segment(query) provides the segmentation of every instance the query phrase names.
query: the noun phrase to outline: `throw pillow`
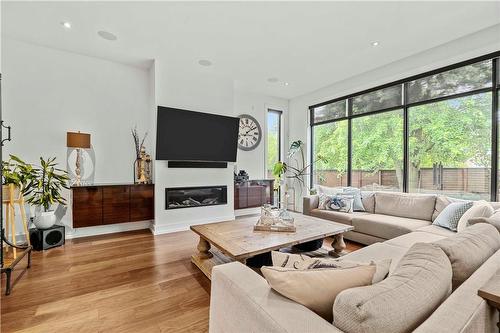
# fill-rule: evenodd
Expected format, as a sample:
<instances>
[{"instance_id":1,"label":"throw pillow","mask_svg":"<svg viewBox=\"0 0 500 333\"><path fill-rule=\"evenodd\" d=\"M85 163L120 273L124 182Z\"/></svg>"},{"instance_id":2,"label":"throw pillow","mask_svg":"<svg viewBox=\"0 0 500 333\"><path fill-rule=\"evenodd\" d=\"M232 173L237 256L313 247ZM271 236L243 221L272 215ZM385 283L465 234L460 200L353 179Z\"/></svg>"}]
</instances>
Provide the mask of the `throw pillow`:
<instances>
[{"instance_id":1,"label":"throw pillow","mask_svg":"<svg viewBox=\"0 0 500 333\"><path fill-rule=\"evenodd\" d=\"M484 223L480 223L471 226L453 236L440 240L434 243L444 251L448 257L452 267L453 273L452 281L453 289L455 289L471 276L484 262L500 248L500 234L494 226Z\"/></svg>"},{"instance_id":2,"label":"throw pillow","mask_svg":"<svg viewBox=\"0 0 500 333\"><path fill-rule=\"evenodd\" d=\"M297 262L302 262L311 258L308 256L303 254L299 254L285 253L277 251L272 251L271 254L272 261L272 265L276 267L291 268L295 268Z\"/></svg>"},{"instance_id":3,"label":"throw pillow","mask_svg":"<svg viewBox=\"0 0 500 333\"><path fill-rule=\"evenodd\" d=\"M337 194L342 193L343 189L342 187L331 187L319 185L317 185L318 193L322 193L328 195L333 195Z\"/></svg>"},{"instance_id":4,"label":"throw pillow","mask_svg":"<svg viewBox=\"0 0 500 333\"><path fill-rule=\"evenodd\" d=\"M442 195L438 195L436 198L435 206L433 214L431 220L434 221L437 217L443 210L443 209L451 203L456 202L467 202L468 200L457 199Z\"/></svg>"},{"instance_id":5,"label":"throw pillow","mask_svg":"<svg viewBox=\"0 0 500 333\"><path fill-rule=\"evenodd\" d=\"M351 187L347 187L343 189L343 194L350 195L354 198L353 205L353 211L360 211L364 212L365 210L362 199L361 190L357 188Z\"/></svg>"},{"instance_id":6,"label":"throw pillow","mask_svg":"<svg viewBox=\"0 0 500 333\"><path fill-rule=\"evenodd\" d=\"M319 197L318 209L324 210L328 209L328 206L331 200L331 196L320 192Z\"/></svg>"},{"instance_id":7,"label":"throw pillow","mask_svg":"<svg viewBox=\"0 0 500 333\"><path fill-rule=\"evenodd\" d=\"M491 214L490 218L495 220L500 221L500 209L496 209L492 215Z\"/></svg>"},{"instance_id":8,"label":"throw pillow","mask_svg":"<svg viewBox=\"0 0 500 333\"><path fill-rule=\"evenodd\" d=\"M337 259L327 258L304 258L304 260L297 260L294 264L294 268L301 270L313 269L326 268L351 268L356 267L362 265L376 265L376 270L371 282L372 284L377 283L385 279L389 272L389 270L392 260L390 259L385 259L376 261L364 262L359 262L355 261L345 260L341 258Z\"/></svg>"},{"instance_id":9,"label":"throw pillow","mask_svg":"<svg viewBox=\"0 0 500 333\"><path fill-rule=\"evenodd\" d=\"M351 213L353 212L353 205L354 199L351 195L347 195L337 194L339 195L335 195L331 196L330 203L326 206L331 210L342 212Z\"/></svg>"},{"instance_id":10,"label":"throw pillow","mask_svg":"<svg viewBox=\"0 0 500 333\"><path fill-rule=\"evenodd\" d=\"M478 218L473 218L469 219L469 225L471 226L480 223L485 223L489 224L493 226L500 232L500 220L489 218L484 217L480 217Z\"/></svg>"},{"instance_id":11,"label":"throw pillow","mask_svg":"<svg viewBox=\"0 0 500 333\"><path fill-rule=\"evenodd\" d=\"M473 202L473 206L464 213L460 219L457 226L457 233L462 231L469 226L469 221L471 218L484 217L490 217L494 213L494 209L488 202L484 200Z\"/></svg>"},{"instance_id":12,"label":"throw pillow","mask_svg":"<svg viewBox=\"0 0 500 333\"><path fill-rule=\"evenodd\" d=\"M338 294L334 303L333 310L334 325L345 333L358 333L379 332L390 333L411 332L421 324L450 295L452 270L450 263L444 252L437 246L427 243L417 243L411 247L398 263L393 273L383 281L373 285L345 290Z\"/></svg>"},{"instance_id":13,"label":"throw pillow","mask_svg":"<svg viewBox=\"0 0 500 333\"><path fill-rule=\"evenodd\" d=\"M292 268L302 270L320 268L350 268L362 265L369 265L373 264L376 265L376 270L371 283L376 283L381 281L388 275L392 260L388 259L366 262L362 262L347 260L342 259L344 258L312 258L303 254L297 254L285 253L277 251L271 251L272 263L274 267Z\"/></svg>"},{"instance_id":14,"label":"throw pillow","mask_svg":"<svg viewBox=\"0 0 500 333\"><path fill-rule=\"evenodd\" d=\"M469 201L470 202L453 202L446 206L436 218L432 224L449 229L455 232L460 219L465 212L472 207L473 203Z\"/></svg>"},{"instance_id":15,"label":"throw pillow","mask_svg":"<svg viewBox=\"0 0 500 333\"><path fill-rule=\"evenodd\" d=\"M261 271L271 288L282 295L292 300L305 306L319 315L329 322L332 322L332 309L336 296L342 291L350 288L370 285L376 270L376 265L361 265L350 268L331 268L302 270L278 267L262 267Z\"/></svg>"}]
</instances>

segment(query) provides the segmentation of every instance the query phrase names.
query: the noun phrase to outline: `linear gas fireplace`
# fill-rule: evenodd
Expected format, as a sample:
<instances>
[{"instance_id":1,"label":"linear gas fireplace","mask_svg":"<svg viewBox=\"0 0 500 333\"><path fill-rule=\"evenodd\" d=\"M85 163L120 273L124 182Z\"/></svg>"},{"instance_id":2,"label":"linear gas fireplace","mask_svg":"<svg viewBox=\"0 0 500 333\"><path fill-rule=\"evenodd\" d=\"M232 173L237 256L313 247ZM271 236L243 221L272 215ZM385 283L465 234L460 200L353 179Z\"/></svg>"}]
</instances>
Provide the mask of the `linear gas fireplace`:
<instances>
[{"instance_id":1,"label":"linear gas fireplace","mask_svg":"<svg viewBox=\"0 0 500 333\"><path fill-rule=\"evenodd\" d=\"M197 207L227 204L227 186L205 186L201 187L187 187L167 188L165 189L166 197L166 209L173 209Z\"/></svg>"}]
</instances>

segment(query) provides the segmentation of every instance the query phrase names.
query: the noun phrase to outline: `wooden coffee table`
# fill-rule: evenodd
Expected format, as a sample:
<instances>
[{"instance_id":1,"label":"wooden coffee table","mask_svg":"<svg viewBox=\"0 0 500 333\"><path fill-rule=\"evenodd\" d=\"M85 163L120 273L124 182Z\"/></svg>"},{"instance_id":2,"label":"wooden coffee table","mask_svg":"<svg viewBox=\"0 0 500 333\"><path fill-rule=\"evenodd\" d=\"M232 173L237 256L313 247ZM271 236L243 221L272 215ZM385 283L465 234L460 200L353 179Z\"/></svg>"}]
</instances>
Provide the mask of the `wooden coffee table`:
<instances>
[{"instance_id":1,"label":"wooden coffee table","mask_svg":"<svg viewBox=\"0 0 500 333\"><path fill-rule=\"evenodd\" d=\"M213 266L233 261L238 261L245 263L249 258L275 250L331 236L335 237L332 246L334 250L329 253L334 256L338 256L345 248L342 234L355 228L348 225L332 222L318 218L301 214L291 213L295 220L296 232L291 233L283 232L253 231L253 227L258 220L258 216L239 218L235 220L215 223L191 226L191 230L198 234L200 238L197 248L198 252L192 255L191 260L210 280ZM216 249L211 249L212 245Z\"/></svg>"}]
</instances>

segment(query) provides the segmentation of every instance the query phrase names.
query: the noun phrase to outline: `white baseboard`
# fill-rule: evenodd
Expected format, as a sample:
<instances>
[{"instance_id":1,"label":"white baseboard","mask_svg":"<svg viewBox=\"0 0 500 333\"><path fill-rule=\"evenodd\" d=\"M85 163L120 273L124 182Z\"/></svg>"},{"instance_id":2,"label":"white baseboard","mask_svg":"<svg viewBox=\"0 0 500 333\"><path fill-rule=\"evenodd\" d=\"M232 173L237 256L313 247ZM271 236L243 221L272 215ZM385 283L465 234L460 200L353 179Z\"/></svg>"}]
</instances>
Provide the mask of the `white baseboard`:
<instances>
[{"instance_id":1,"label":"white baseboard","mask_svg":"<svg viewBox=\"0 0 500 333\"><path fill-rule=\"evenodd\" d=\"M101 226L86 227L82 228L77 228L73 229L65 225L66 234L64 238L68 239L100 235L121 232L136 230L146 229L150 229L150 227L153 223L153 221L142 221L138 222L133 222L117 224ZM20 244L26 242L25 233L16 233L16 243Z\"/></svg>"},{"instance_id":2,"label":"white baseboard","mask_svg":"<svg viewBox=\"0 0 500 333\"><path fill-rule=\"evenodd\" d=\"M235 216L240 217L238 216L242 216L251 215L260 214L260 207L255 207L253 208L249 208L239 209L235 210Z\"/></svg>"},{"instance_id":3,"label":"white baseboard","mask_svg":"<svg viewBox=\"0 0 500 333\"><path fill-rule=\"evenodd\" d=\"M234 220L235 218L234 214L229 216L215 217L202 219L186 221L179 223L173 223L165 222L164 224L152 223L150 227L151 232L155 235L157 235L176 232L189 230L189 226L195 225L213 223Z\"/></svg>"},{"instance_id":4,"label":"white baseboard","mask_svg":"<svg viewBox=\"0 0 500 333\"><path fill-rule=\"evenodd\" d=\"M88 227L71 229L72 228L67 228L66 239L70 239L75 238L93 236L128 231L145 229L149 229L153 223L153 221L141 221L139 222L134 222L115 224L109 225Z\"/></svg>"}]
</instances>

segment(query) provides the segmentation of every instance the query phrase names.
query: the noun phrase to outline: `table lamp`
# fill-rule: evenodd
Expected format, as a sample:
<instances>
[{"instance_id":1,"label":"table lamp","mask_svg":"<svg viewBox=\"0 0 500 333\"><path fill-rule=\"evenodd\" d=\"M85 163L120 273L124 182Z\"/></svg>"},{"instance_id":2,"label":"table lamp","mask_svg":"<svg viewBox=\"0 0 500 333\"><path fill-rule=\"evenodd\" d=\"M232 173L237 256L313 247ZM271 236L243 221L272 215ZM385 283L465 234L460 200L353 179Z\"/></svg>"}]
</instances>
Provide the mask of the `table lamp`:
<instances>
[{"instance_id":1,"label":"table lamp","mask_svg":"<svg viewBox=\"0 0 500 333\"><path fill-rule=\"evenodd\" d=\"M67 132L67 147L72 148L76 148L77 152L76 161L76 167L75 171L76 175L76 180L74 185L78 186L81 185L80 155L81 149L87 149L91 148L90 134L77 132L78 133L72 132Z\"/></svg>"}]
</instances>

